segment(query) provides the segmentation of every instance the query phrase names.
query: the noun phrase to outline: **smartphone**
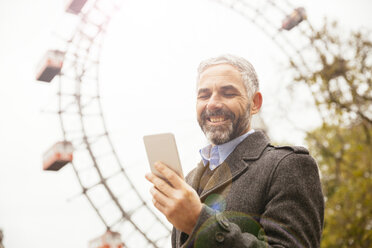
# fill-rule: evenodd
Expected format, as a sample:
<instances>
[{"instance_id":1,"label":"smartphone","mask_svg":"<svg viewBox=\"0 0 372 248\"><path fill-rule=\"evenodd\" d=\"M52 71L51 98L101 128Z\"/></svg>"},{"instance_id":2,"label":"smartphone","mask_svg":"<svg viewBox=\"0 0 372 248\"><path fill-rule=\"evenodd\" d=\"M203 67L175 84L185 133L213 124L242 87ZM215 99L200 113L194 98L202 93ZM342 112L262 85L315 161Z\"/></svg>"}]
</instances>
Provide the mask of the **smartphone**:
<instances>
[{"instance_id":1,"label":"smartphone","mask_svg":"<svg viewBox=\"0 0 372 248\"><path fill-rule=\"evenodd\" d=\"M164 179L164 178L154 167L155 162L159 161L167 165L171 169L177 173L181 178L184 178L178 152L174 135L171 133L163 133L161 134L157 134L144 136L143 139L148 159L152 173Z\"/></svg>"}]
</instances>

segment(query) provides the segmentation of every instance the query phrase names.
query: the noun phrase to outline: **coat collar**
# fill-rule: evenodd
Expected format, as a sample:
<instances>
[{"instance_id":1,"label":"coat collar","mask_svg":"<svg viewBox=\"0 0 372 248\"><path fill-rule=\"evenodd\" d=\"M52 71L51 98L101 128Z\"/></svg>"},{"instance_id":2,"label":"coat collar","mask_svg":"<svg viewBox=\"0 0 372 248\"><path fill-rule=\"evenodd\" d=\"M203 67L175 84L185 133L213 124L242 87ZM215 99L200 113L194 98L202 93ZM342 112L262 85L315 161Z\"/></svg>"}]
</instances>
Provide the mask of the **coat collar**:
<instances>
[{"instance_id":1,"label":"coat collar","mask_svg":"<svg viewBox=\"0 0 372 248\"><path fill-rule=\"evenodd\" d=\"M256 131L241 142L235 149L220 166L216 168L212 176L203 190L200 196L201 200L205 199L205 197L222 186L227 184L232 181L235 177L239 175L249 166L250 162L256 160L260 157L264 150L269 144L269 141L265 134L261 131ZM187 181L196 191L197 189L201 178L206 168L201 161L187 179Z\"/></svg>"},{"instance_id":2,"label":"coat collar","mask_svg":"<svg viewBox=\"0 0 372 248\"><path fill-rule=\"evenodd\" d=\"M234 155L232 156L240 156L240 159L249 160L256 160L260 157L264 150L269 144L269 140L263 131L258 130L253 133L253 134L249 135L246 139L241 142L234 151ZM232 157L231 155L227 158Z\"/></svg>"}]
</instances>

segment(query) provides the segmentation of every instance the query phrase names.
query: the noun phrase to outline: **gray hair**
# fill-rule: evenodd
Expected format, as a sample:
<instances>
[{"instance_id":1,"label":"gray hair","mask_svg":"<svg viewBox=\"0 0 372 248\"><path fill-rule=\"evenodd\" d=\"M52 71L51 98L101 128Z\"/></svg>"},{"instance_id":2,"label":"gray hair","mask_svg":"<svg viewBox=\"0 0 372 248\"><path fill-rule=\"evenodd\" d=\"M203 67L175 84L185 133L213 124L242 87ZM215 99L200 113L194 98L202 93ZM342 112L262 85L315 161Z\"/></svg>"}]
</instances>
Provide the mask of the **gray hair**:
<instances>
[{"instance_id":1,"label":"gray hair","mask_svg":"<svg viewBox=\"0 0 372 248\"><path fill-rule=\"evenodd\" d=\"M241 74L245 87L247 91L248 97L252 97L254 93L259 90L259 83L257 75L255 70L251 63L245 59L241 57L229 54L225 54L214 58L207 59L203 61L199 64L198 71L197 82L199 82L201 74L208 68L214 65L224 64L228 64L234 66Z\"/></svg>"}]
</instances>

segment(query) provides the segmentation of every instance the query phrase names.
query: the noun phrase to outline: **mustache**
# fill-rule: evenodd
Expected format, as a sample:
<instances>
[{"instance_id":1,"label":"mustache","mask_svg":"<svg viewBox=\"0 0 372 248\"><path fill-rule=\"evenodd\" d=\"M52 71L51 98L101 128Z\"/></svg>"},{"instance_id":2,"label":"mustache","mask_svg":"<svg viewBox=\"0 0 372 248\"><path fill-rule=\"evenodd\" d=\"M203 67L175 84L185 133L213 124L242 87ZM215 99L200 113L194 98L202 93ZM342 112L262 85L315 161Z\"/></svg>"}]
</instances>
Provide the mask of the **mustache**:
<instances>
[{"instance_id":1,"label":"mustache","mask_svg":"<svg viewBox=\"0 0 372 248\"><path fill-rule=\"evenodd\" d=\"M235 117L234 113L231 111L227 109L221 108L223 109L218 109L214 111L211 111L205 108L201 114L201 119L204 120L205 120L210 117L217 116L225 116L226 118L231 120L234 121Z\"/></svg>"}]
</instances>

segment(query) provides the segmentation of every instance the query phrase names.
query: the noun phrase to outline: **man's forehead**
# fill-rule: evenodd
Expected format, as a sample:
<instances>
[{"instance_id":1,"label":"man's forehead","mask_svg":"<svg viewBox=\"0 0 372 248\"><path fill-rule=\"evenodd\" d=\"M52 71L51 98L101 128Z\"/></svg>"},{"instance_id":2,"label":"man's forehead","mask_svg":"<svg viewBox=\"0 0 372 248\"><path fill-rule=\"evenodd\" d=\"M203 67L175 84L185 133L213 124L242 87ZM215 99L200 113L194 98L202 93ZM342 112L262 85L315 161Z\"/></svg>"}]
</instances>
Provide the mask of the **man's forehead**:
<instances>
[{"instance_id":1,"label":"man's forehead","mask_svg":"<svg viewBox=\"0 0 372 248\"><path fill-rule=\"evenodd\" d=\"M218 84L219 87L226 87L245 88L241 74L234 66L227 64L221 64L219 65L214 65L209 67L202 73L201 74L200 79L198 83L198 89L213 86L217 84Z\"/></svg>"},{"instance_id":2,"label":"man's forehead","mask_svg":"<svg viewBox=\"0 0 372 248\"><path fill-rule=\"evenodd\" d=\"M200 80L201 80L206 77L211 77L211 76L215 77L219 77L234 76L240 78L241 78L241 75L238 69L235 67L229 64L217 64L219 65L214 65L210 66L203 71L200 76Z\"/></svg>"}]
</instances>

